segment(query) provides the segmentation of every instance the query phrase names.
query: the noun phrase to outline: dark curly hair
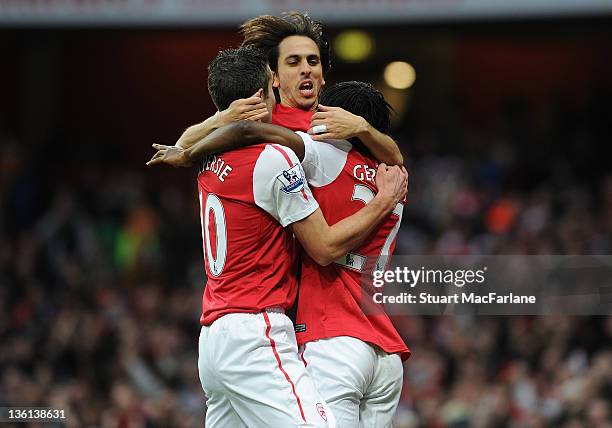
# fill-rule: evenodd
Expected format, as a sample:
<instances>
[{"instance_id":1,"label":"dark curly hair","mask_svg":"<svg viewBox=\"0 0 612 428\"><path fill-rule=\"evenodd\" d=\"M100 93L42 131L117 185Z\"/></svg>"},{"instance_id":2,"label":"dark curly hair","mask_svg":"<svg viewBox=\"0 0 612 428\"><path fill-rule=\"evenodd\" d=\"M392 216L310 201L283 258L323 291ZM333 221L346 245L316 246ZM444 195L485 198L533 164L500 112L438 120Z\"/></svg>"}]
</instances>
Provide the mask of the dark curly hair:
<instances>
[{"instance_id":1,"label":"dark curly hair","mask_svg":"<svg viewBox=\"0 0 612 428\"><path fill-rule=\"evenodd\" d=\"M382 93L371 84L358 81L349 81L336 84L323 90L319 100L322 105L340 107L356 115L363 117L372 126L383 134L388 134L390 129L390 115L392 108L385 99Z\"/></svg>"},{"instance_id":2,"label":"dark curly hair","mask_svg":"<svg viewBox=\"0 0 612 428\"><path fill-rule=\"evenodd\" d=\"M255 46L263 50L267 53L269 64L272 70L276 72L278 67L279 49L279 44L286 38L292 36L304 36L313 40L319 48L321 60L321 64L324 72L328 71L331 67L330 50L328 42L323 32L323 27L320 21L315 21L306 14L298 12L287 12L280 17L269 15L265 15L250 19L241 25L240 30L244 37L243 46Z\"/></svg>"}]
</instances>

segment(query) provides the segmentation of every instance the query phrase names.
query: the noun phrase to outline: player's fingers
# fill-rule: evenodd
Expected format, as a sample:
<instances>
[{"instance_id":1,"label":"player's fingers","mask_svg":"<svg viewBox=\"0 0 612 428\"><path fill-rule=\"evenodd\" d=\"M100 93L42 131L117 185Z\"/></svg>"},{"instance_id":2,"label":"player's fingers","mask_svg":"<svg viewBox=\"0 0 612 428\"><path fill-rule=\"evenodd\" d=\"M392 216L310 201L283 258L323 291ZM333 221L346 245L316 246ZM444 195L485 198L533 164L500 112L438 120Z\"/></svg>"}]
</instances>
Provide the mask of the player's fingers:
<instances>
[{"instance_id":1,"label":"player's fingers","mask_svg":"<svg viewBox=\"0 0 612 428\"><path fill-rule=\"evenodd\" d=\"M325 124L324 123L324 121L320 119L316 119L318 120L312 120L310 124L310 129L311 129L316 126Z\"/></svg>"},{"instance_id":2,"label":"player's fingers","mask_svg":"<svg viewBox=\"0 0 612 428\"><path fill-rule=\"evenodd\" d=\"M152 144L152 147L157 150L166 150L173 146L169 146L160 144L154 144L156 143Z\"/></svg>"},{"instance_id":3,"label":"player's fingers","mask_svg":"<svg viewBox=\"0 0 612 428\"><path fill-rule=\"evenodd\" d=\"M407 178L402 172L402 177L400 183L400 188L399 186L401 196L403 197L405 194L407 190Z\"/></svg>"},{"instance_id":4,"label":"player's fingers","mask_svg":"<svg viewBox=\"0 0 612 428\"><path fill-rule=\"evenodd\" d=\"M310 126L311 128L315 127L319 125L325 125L328 129L333 126L333 122L328 118L319 118L321 119L317 119L311 120Z\"/></svg>"},{"instance_id":5,"label":"player's fingers","mask_svg":"<svg viewBox=\"0 0 612 428\"><path fill-rule=\"evenodd\" d=\"M266 117L268 114L267 109L266 111L255 115L253 115L247 118L246 120L255 121L260 120Z\"/></svg>"},{"instance_id":6,"label":"player's fingers","mask_svg":"<svg viewBox=\"0 0 612 428\"><path fill-rule=\"evenodd\" d=\"M405 186L407 185L408 177L404 170L400 170L401 176L401 181L404 187Z\"/></svg>"},{"instance_id":7,"label":"player's fingers","mask_svg":"<svg viewBox=\"0 0 612 428\"><path fill-rule=\"evenodd\" d=\"M385 176L387 173L387 165L383 163L379 164L378 163L378 168L376 168L376 178L381 180L385 178Z\"/></svg>"},{"instance_id":8,"label":"player's fingers","mask_svg":"<svg viewBox=\"0 0 612 428\"><path fill-rule=\"evenodd\" d=\"M250 97L244 100L244 103L247 104L256 104L262 102L263 98L259 91L257 93Z\"/></svg>"},{"instance_id":9,"label":"player's fingers","mask_svg":"<svg viewBox=\"0 0 612 428\"><path fill-rule=\"evenodd\" d=\"M256 120L266 115L267 113L267 109L260 109L253 111L243 115L242 120Z\"/></svg>"},{"instance_id":10,"label":"player's fingers","mask_svg":"<svg viewBox=\"0 0 612 428\"><path fill-rule=\"evenodd\" d=\"M401 172L399 168L395 166L390 166L386 165L386 172L395 185L399 185L401 181L402 177L402 176Z\"/></svg>"},{"instance_id":11,"label":"player's fingers","mask_svg":"<svg viewBox=\"0 0 612 428\"><path fill-rule=\"evenodd\" d=\"M399 180L399 175L397 174L397 170L393 169L394 168L385 165L384 170L388 177L394 182L398 182Z\"/></svg>"},{"instance_id":12,"label":"player's fingers","mask_svg":"<svg viewBox=\"0 0 612 428\"><path fill-rule=\"evenodd\" d=\"M255 106L262 102L262 99L257 97L251 97L253 98L240 99L235 101L230 105L229 109L231 109L238 114L241 114L254 108L257 108L253 106Z\"/></svg>"},{"instance_id":13,"label":"player's fingers","mask_svg":"<svg viewBox=\"0 0 612 428\"><path fill-rule=\"evenodd\" d=\"M328 118L331 114L331 112L315 112L312 117L311 120L311 122L315 120L319 120Z\"/></svg>"},{"instance_id":14,"label":"player's fingers","mask_svg":"<svg viewBox=\"0 0 612 428\"><path fill-rule=\"evenodd\" d=\"M262 113L267 112L267 108L265 104L260 105L258 104L257 106L252 108L247 111L245 111L243 115L243 119L249 119L251 115L252 116L254 115L258 115Z\"/></svg>"},{"instance_id":15,"label":"player's fingers","mask_svg":"<svg viewBox=\"0 0 612 428\"><path fill-rule=\"evenodd\" d=\"M337 109L337 107L333 107L327 106L320 104L319 103L317 107L318 111L325 112L332 111L336 109Z\"/></svg>"},{"instance_id":16,"label":"player's fingers","mask_svg":"<svg viewBox=\"0 0 612 428\"><path fill-rule=\"evenodd\" d=\"M250 115L257 113L259 113L258 110L262 110L266 109L267 111L267 107L265 103L259 103L255 104L241 107L239 110L241 117L241 119L245 119Z\"/></svg>"},{"instance_id":17,"label":"player's fingers","mask_svg":"<svg viewBox=\"0 0 612 428\"><path fill-rule=\"evenodd\" d=\"M153 160L159 157L160 157L160 153L159 151L155 153L151 158L151 160Z\"/></svg>"},{"instance_id":18,"label":"player's fingers","mask_svg":"<svg viewBox=\"0 0 612 428\"><path fill-rule=\"evenodd\" d=\"M259 93L255 93L255 94L247 98L238 99L233 102L240 105L245 105L256 104L260 102L262 102L262 97L257 94Z\"/></svg>"},{"instance_id":19,"label":"player's fingers","mask_svg":"<svg viewBox=\"0 0 612 428\"><path fill-rule=\"evenodd\" d=\"M147 162L146 165L148 166L155 165L161 163L161 158L153 158Z\"/></svg>"},{"instance_id":20,"label":"player's fingers","mask_svg":"<svg viewBox=\"0 0 612 428\"><path fill-rule=\"evenodd\" d=\"M402 182L403 181L405 177L402 171L399 166L395 165L397 166L391 166L390 169L391 170L390 172L395 176L397 181L400 182Z\"/></svg>"},{"instance_id":21,"label":"player's fingers","mask_svg":"<svg viewBox=\"0 0 612 428\"><path fill-rule=\"evenodd\" d=\"M311 138L315 141L321 141L338 139L337 134L333 133L324 133L322 134L317 134L311 135Z\"/></svg>"},{"instance_id":22,"label":"player's fingers","mask_svg":"<svg viewBox=\"0 0 612 428\"><path fill-rule=\"evenodd\" d=\"M260 99L259 98L256 102L250 103L246 105L242 106L242 111L247 112L255 109L266 108L266 103L265 103Z\"/></svg>"}]
</instances>

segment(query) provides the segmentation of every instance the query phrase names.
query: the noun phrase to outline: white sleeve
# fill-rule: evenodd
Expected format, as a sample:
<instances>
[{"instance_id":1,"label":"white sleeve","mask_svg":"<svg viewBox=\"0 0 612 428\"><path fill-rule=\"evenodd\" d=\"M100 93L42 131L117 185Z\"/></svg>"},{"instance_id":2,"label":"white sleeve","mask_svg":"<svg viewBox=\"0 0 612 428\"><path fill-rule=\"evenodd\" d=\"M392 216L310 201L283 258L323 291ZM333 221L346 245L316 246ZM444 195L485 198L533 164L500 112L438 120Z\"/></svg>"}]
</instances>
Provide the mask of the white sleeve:
<instances>
[{"instance_id":1,"label":"white sleeve","mask_svg":"<svg viewBox=\"0 0 612 428\"><path fill-rule=\"evenodd\" d=\"M345 165L348 153L352 149L352 144L345 140L335 140L327 142L320 142L312 140L309 134L302 132L295 132L303 139L305 152L302 164L308 183L313 187L321 187L331 183L339 176Z\"/></svg>"},{"instance_id":2,"label":"white sleeve","mask_svg":"<svg viewBox=\"0 0 612 428\"><path fill-rule=\"evenodd\" d=\"M295 153L290 148L274 145L267 145L260 155L255 165L253 176L253 192L256 205L263 209L271 215L284 227L294 222L304 219L314 212L319 206L308 187L302 167Z\"/></svg>"}]
</instances>

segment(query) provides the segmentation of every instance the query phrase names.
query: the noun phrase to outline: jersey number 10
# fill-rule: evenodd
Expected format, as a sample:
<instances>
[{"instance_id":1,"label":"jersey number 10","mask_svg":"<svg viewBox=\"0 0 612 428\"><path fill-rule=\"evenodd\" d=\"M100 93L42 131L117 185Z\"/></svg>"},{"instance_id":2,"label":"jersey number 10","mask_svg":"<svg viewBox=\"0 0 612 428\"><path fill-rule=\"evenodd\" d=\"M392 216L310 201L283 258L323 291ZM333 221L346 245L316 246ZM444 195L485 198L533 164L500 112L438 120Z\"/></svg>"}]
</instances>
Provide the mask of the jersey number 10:
<instances>
[{"instance_id":1,"label":"jersey number 10","mask_svg":"<svg viewBox=\"0 0 612 428\"><path fill-rule=\"evenodd\" d=\"M211 193L207 196L204 208L202 211L202 202L203 194L199 191L200 212L200 216L202 231L202 237L205 247L205 256L211 275L215 277L219 276L223 272L227 254L227 237L226 220L223 206L219 197ZM214 257L212 251L210 231L210 211L212 210L215 224L216 249Z\"/></svg>"}]
</instances>

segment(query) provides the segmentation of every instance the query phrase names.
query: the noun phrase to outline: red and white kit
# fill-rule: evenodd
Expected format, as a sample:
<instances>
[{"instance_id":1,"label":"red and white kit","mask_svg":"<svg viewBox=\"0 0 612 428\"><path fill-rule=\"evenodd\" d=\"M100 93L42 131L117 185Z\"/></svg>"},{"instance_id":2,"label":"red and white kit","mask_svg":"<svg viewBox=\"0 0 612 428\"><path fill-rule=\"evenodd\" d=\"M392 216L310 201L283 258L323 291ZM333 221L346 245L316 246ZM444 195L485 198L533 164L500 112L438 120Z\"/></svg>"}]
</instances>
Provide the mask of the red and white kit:
<instances>
[{"instance_id":1,"label":"red and white kit","mask_svg":"<svg viewBox=\"0 0 612 428\"><path fill-rule=\"evenodd\" d=\"M366 242L329 266L318 266L308 255L304 255L299 293L296 328L298 344L302 345L302 357L320 392L334 412L338 427L390 427L400 397L403 373L402 360L409 358L410 352L381 306L375 304L369 296L362 296L361 274L366 269L383 269L388 255L392 254L401 220L403 205L399 203L387 221L381 223ZM309 184L329 224L333 224L355 213L376 195L375 173L379 163L357 151L348 141L314 142L308 134L298 132L305 142L305 156L302 164Z\"/></svg>"},{"instance_id":2,"label":"red and white kit","mask_svg":"<svg viewBox=\"0 0 612 428\"><path fill-rule=\"evenodd\" d=\"M305 181L303 171L294 153L285 147L261 144L235 150L207 158L198 177L198 183L205 257L208 280L203 298L198 362L201 384L208 398L206 427L333 427L333 417L316 390L313 381L297 355L297 345L292 323L283 311L294 303L297 291L294 244L291 232L284 227L313 213L319 207Z\"/></svg>"}]
</instances>

